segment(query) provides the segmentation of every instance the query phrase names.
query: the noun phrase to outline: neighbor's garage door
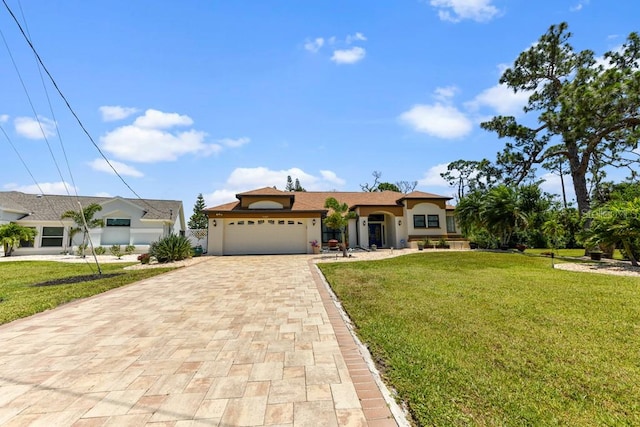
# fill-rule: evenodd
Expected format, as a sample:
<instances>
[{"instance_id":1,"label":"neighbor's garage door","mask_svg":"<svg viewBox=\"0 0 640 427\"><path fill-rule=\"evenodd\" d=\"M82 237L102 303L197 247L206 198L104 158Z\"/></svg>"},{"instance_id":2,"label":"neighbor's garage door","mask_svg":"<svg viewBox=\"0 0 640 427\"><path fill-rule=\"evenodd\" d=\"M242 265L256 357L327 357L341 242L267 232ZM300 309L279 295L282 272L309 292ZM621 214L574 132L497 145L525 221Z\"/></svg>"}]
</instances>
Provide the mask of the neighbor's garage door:
<instances>
[{"instance_id":1,"label":"neighbor's garage door","mask_svg":"<svg viewBox=\"0 0 640 427\"><path fill-rule=\"evenodd\" d=\"M252 254L285 254L306 253L308 244L306 237L306 224L301 220L277 220L249 219L251 220L230 220L225 222L223 253L227 255Z\"/></svg>"}]
</instances>

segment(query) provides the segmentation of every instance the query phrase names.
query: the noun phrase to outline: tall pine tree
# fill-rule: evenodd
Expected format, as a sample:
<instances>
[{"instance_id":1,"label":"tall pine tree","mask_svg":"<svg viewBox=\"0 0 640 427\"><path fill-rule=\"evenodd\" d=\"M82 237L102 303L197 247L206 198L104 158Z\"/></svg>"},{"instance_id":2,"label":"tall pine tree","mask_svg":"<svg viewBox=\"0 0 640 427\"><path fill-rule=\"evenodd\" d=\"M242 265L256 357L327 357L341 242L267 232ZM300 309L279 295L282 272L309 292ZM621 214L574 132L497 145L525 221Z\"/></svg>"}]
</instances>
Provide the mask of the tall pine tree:
<instances>
[{"instance_id":1,"label":"tall pine tree","mask_svg":"<svg viewBox=\"0 0 640 427\"><path fill-rule=\"evenodd\" d=\"M188 225L189 229L208 229L208 218L204 211L206 207L204 199L201 192L197 197L197 199L193 209L193 214L188 221Z\"/></svg>"}]
</instances>

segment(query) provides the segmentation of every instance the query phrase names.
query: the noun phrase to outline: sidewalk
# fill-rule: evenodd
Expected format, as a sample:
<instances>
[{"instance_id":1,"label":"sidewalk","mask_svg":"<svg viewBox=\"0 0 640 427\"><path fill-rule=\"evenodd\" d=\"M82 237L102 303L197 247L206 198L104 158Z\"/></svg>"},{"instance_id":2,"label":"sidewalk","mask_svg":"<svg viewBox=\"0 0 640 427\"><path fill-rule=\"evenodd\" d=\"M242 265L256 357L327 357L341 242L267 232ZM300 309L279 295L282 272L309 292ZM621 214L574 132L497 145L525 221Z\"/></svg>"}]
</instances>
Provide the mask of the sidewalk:
<instances>
[{"instance_id":1,"label":"sidewalk","mask_svg":"<svg viewBox=\"0 0 640 427\"><path fill-rule=\"evenodd\" d=\"M0 327L0 425L64 425L87 426L127 425L314 426L397 426L343 321L308 256L209 257L198 264L83 300Z\"/></svg>"}]
</instances>

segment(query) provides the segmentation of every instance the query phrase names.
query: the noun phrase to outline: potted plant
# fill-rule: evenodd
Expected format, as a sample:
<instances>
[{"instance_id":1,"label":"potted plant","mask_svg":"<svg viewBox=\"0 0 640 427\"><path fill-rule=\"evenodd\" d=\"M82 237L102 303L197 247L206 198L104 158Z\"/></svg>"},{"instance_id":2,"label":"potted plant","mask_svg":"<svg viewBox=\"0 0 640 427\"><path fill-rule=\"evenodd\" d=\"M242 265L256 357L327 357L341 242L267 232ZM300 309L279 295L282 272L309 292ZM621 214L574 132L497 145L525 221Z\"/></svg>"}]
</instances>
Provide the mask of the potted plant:
<instances>
[{"instance_id":1,"label":"potted plant","mask_svg":"<svg viewBox=\"0 0 640 427\"><path fill-rule=\"evenodd\" d=\"M425 241L423 240L421 240L417 242L417 246L420 251L424 250L425 245Z\"/></svg>"},{"instance_id":2,"label":"potted plant","mask_svg":"<svg viewBox=\"0 0 640 427\"><path fill-rule=\"evenodd\" d=\"M443 249L449 249L450 247L450 246L443 237L441 237L438 242L437 247Z\"/></svg>"},{"instance_id":3,"label":"potted plant","mask_svg":"<svg viewBox=\"0 0 640 427\"><path fill-rule=\"evenodd\" d=\"M371 244L370 247L371 251L377 251L377 245L375 244Z\"/></svg>"},{"instance_id":4,"label":"potted plant","mask_svg":"<svg viewBox=\"0 0 640 427\"><path fill-rule=\"evenodd\" d=\"M312 248L313 254L319 254L320 252L320 245L318 241L314 239L315 240L313 240L309 242Z\"/></svg>"},{"instance_id":5,"label":"potted plant","mask_svg":"<svg viewBox=\"0 0 640 427\"><path fill-rule=\"evenodd\" d=\"M589 251L589 253L591 260L598 261L599 261L602 259L603 251L598 247L594 248L594 249Z\"/></svg>"},{"instance_id":6,"label":"potted plant","mask_svg":"<svg viewBox=\"0 0 640 427\"><path fill-rule=\"evenodd\" d=\"M142 253L144 254L140 254L137 258L141 263L142 264L149 264L151 259L151 258L150 254L146 253Z\"/></svg>"}]
</instances>

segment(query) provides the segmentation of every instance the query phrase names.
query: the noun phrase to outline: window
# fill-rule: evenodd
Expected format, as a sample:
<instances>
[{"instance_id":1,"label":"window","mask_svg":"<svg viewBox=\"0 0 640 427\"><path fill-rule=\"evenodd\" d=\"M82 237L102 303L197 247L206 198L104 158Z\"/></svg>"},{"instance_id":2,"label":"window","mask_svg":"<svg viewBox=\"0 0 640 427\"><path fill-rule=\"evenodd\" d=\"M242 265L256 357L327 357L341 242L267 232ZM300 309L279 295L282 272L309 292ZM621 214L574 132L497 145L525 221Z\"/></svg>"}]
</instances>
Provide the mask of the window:
<instances>
[{"instance_id":1,"label":"window","mask_svg":"<svg viewBox=\"0 0 640 427\"><path fill-rule=\"evenodd\" d=\"M328 227L323 223L322 224L322 242L326 243L330 240L336 240L341 241L342 238L341 231L339 230L332 229ZM348 242L348 235L345 230L345 238Z\"/></svg>"},{"instance_id":2,"label":"window","mask_svg":"<svg viewBox=\"0 0 640 427\"><path fill-rule=\"evenodd\" d=\"M413 216L414 228L426 228L426 219L425 215L415 215Z\"/></svg>"},{"instance_id":3,"label":"window","mask_svg":"<svg viewBox=\"0 0 640 427\"><path fill-rule=\"evenodd\" d=\"M447 228L447 233L454 233L456 232L456 228L455 217L451 216L447 216L446 218Z\"/></svg>"},{"instance_id":4,"label":"window","mask_svg":"<svg viewBox=\"0 0 640 427\"><path fill-rule=\"evenodd\" d=\"M34 241L30 241L20 240L20 246L21 248L34 247ZM36 228L34 227L26 227L34 230L36 230Z\"/></svg>"},{"instance_id":5,"label":"window","mask_svg":"<svg viewBox=\"0 0 640 427\"><path fill-rule=\"evenodd\" d=\"M106 221L106 226L109 227L130 227L131 220L130 219L118 218L108 218Z\"/></svg>"},{"instance_id":6,"label":"window","mask_svg":"<svg viewBox=\"0 0 640 427\"><path fill-rule=\"evenodd\" d=\"M64 228L62 227L43 227L42 231L41 246L44 247L62 247L63 242Z\"/></svg>"},{"instance_id":7,"label":"window","mask_svg":"<svg viewBox=\"0 0 640 427\"><path fill-rule=\"evenodd\" d=\"M428 215L427 218L427 224L428 228L438 228L440 227L439 220L439 215Z\"/></svg>"}]
</instances>

